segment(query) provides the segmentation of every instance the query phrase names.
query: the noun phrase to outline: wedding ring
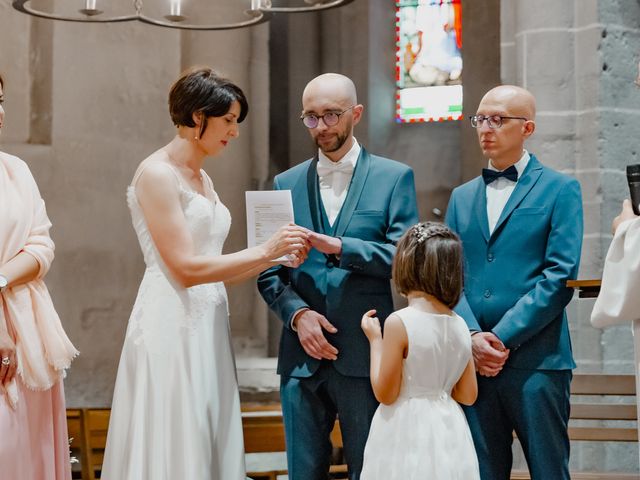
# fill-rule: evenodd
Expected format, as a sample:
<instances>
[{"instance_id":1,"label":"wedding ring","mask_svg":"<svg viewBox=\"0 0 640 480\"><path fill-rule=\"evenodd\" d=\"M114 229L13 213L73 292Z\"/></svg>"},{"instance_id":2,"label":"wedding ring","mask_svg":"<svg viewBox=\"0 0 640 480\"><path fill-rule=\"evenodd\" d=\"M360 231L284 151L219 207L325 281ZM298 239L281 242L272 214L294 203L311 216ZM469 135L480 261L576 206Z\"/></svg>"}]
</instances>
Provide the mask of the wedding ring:
<instances>
[{"instance_id":1,"label":"wedding ring","mask_svg":"<svg viewBox=\"0 0 640 480\"><path fill-rule=\"evenodd\" d=\"M9 357L3 357L1 361L1 363L3 366L7 366L10 365L11 362Z\"/></svg>"}]
</instances>

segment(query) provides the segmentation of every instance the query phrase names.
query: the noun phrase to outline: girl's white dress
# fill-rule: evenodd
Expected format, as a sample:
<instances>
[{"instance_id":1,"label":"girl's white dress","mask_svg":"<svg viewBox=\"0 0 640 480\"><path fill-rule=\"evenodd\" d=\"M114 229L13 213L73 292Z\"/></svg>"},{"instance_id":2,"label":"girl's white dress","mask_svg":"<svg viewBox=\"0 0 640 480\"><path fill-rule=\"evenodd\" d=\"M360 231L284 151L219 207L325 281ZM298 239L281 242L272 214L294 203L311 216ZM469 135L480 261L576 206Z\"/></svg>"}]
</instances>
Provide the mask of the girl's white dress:
<instances>
[{"instance_id":1,"label":"girl's white dress","mask_svg":"<svg viewBox=\"0 0 640 480\"><path fill-rule=\"evenodd\" d=\"M244 452L239 397L234 360L229 333L227 298L223 283L205 284L183 289L172 279L151 238L133 186L127 192L133 222L144 256L146 268L128 325L116 381L102 476L106 480L245 480ZM220 255L231 221L229 212L216 195L209 177L202 171L206 185L207 197L185 188L177 175L183 212L197 255Z\"/></svg>"},{"instance_id":2,"label":"girl's white dress","mask_svg":"<svg viewBox=\"0 0 640 480\"><path fill-rule=\"evenodd\" d=\"M396 312L406 328L408 339L408 354L403 363L402 384L399 398L391 405L380 405L374 416L366 445L361 480L474 480L480 478L477 458L470 431L464 413L459 405L449 394L463 372L471 356L471 340L468 328L463 319L457 315L432 314L415 308L423 299L412 299L410 306Z\"/></svg>"}]
</instances>

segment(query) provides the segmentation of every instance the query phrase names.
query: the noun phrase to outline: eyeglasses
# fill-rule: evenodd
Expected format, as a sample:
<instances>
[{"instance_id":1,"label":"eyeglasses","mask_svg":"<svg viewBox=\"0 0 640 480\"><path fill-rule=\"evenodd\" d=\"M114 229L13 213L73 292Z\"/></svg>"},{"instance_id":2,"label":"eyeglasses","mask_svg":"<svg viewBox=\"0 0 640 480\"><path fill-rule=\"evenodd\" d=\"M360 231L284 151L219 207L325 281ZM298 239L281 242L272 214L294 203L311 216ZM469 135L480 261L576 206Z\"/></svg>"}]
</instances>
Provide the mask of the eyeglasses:
<instances>
[{"instance_id":1,"label":"eyeglasses","mask_svg":"<svg viewBox=\"0 0 640 480\"><path fill-rule=\"evenodd\" d=\"M318 115L314 114L303 115L300 117L305 127L312 129L316 128L318 125L321 118L327 127L336 125L339 122L340 116L347 112L349 110L355 107L355 105L353 105L340 112L327 112L322 115Z\"/></svg>"},{"instance_id":2,"label":"eyeglasses","mask_svg":"<svg viewBox=\"0 0 640 480\"><path fill-rule=\"evenodd\" d=\"M524 117L507 116L493 115L489 116L481 115L473 115L469 117L472 127L476 128L480 128L485 120L487 121L489 128L494 129L500 128L503 124L503 119L516 119L521 120L528 121L528 119Z\"/></svg>"}]
</instances>

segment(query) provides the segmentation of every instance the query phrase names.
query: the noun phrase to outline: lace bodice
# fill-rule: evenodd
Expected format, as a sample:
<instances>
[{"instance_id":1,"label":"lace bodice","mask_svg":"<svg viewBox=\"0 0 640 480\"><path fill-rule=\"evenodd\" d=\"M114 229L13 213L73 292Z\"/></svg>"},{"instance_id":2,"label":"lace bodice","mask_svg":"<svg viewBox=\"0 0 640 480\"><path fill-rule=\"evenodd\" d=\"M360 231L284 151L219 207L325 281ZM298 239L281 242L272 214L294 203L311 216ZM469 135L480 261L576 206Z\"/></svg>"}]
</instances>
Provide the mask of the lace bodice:
<instances>
[{"instance_id":1,"label":"lace bodice","mask_svg":"<svg viewBox=\"0 0 640 480\"><path fill-rule=\"evenodd\" d=\"M231 225L231 218L228 210L219 199L208 176L204 173L205 177L209 198L193 191L188 190L179 184L181 202L188 228L192 238L196 255L220 255ZM134 186L129 186L127 190L127 200L131 212L132 220L144 258L147 268L152 268L157 266L166 271L162 260L149 233L143 213L138 201Z\"/></svg>"},{"instance_id":2,"label":"lace bodice","mask_svg":"<svg viewBox=\"0 0 640 480\"><path fill-rule=\"evenodd\" d=\"M153 241L136 194L135 181L127 189L127 198L132 217L132 221L143 253L146 269L132 314L130 326L132 332L141 332L139 320L148 307L144 306L155 303L154 296L176 295L183 311L173 319L189 328L196 328L211 305L221 304L227 300L226 291L222 282L196 285L185 289L175 281L161 257ZM187 226L192 239L195 255L220 255L231 225L231 218L228 210L219 199L208 176L202 172L205 183L205 196L185 188L176 174L177 185L180 193L180 200Z\"/></svg>"}]
</instances>

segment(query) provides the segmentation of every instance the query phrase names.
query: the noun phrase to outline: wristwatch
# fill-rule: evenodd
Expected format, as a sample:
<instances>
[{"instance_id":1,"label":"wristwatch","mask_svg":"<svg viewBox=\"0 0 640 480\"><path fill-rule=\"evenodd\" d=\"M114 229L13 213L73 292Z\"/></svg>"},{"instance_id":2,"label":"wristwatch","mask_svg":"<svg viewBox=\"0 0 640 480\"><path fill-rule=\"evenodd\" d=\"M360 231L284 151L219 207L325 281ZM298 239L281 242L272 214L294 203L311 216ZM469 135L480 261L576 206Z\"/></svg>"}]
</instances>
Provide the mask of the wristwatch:
<instances>
[{"instance_id":1,"label":"wristwatch","mask_svg":"<svg viewBox=\"0 0 640 480\"><path fill-rule=\"evenodd\" d=\"M0 275L0 292L4 291L7 288L8 284L8 280L4 275Z\"/></svg>"}]
</instances>

